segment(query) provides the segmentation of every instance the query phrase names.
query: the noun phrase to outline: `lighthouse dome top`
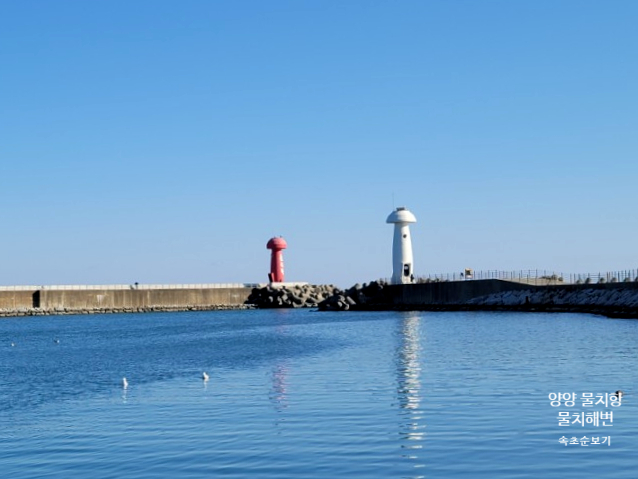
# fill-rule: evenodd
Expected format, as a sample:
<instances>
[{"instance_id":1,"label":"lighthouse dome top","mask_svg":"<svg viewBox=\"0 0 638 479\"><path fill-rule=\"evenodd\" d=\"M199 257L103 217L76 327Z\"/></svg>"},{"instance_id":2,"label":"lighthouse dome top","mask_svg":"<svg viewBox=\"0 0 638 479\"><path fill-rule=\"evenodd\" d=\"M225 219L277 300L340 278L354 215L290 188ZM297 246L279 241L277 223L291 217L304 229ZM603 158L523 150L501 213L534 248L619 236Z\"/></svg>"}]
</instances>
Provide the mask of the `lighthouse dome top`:
<instances>
[{"instance_id":1,"label":"lighthouse dome top","mask_svg":"<svg viewBox=\"0 0 638 479\"><path fill-rule=\"evenodd\" d=\"M287 244L283 237L272 237L268 242L266 246L267 249L275 249L280 250L285 249L287 248Z\"/></svg>"},{"instance_id":2,"label":"lighthouse dome top","mask_svg":"<svg viewBox=\"0 0 638 479\"><path fill-rule=\"evenodd\" d=\"M388 217L385 223L415 223L417 222L416 218L413 213L410 212L407 208L403 207L397 207L396 210L391 213Z\"/></svg>"}]
</instances>

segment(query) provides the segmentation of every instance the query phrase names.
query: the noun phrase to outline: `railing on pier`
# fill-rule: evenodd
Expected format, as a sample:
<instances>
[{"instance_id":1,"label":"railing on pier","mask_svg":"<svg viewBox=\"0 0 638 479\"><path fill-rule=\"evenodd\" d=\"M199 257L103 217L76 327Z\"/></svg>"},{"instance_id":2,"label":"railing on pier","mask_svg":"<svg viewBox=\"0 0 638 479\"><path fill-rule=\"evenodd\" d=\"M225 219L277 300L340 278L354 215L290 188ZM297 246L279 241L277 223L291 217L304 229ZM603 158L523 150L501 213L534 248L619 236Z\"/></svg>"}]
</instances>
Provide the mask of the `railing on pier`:
<instances>
[{"instance_id":1,"label":"railing on pier","mask_svg":"<svg viewBox=\"0 0 638 479\"><path fill-rule=\"evenodd\" d=\"M479 280L495 279L535 285L562 284L582 284L628 282L638 282L638 269L591 273L567 273L536 269L536 270L503 271L493 270L484 270L476 271L472 270L456 273L440 273L415 277L415 283Z\"/></svg>"}]
</instances>

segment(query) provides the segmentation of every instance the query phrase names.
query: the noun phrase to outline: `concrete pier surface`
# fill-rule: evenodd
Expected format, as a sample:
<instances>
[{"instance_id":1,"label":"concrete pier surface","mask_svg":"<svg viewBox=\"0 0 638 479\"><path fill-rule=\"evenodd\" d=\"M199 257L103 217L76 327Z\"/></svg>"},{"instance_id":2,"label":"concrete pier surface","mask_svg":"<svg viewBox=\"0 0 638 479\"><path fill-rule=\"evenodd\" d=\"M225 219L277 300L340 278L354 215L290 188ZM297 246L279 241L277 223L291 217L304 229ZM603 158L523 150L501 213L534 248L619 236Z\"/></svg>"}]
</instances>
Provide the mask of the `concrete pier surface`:
<instances>
[{"instance_id":1,"label":"concrete pier surface","mask_svg":"<svg viewBox=\"0 0 638 479\"><path fill-rule=\"evenodd\" d=\"M247 308L246 302L253 288L262 285L256 284L241 283L236 284L146 285L73 285L51 286L0 286L0 316L22 316L33 315L132 312L196 310L237 309Z\"/></svg>"}]
</instances>

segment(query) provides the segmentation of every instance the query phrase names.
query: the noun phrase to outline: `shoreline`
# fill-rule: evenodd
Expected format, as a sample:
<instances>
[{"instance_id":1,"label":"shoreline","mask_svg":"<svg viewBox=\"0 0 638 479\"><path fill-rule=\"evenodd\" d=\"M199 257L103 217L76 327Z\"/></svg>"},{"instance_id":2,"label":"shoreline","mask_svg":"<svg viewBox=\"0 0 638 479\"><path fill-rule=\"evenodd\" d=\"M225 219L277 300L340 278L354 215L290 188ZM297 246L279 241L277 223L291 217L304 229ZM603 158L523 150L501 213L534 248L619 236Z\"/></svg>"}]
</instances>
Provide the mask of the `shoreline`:
<instances>
[{"instance_id":1,"label":"shoreline","mask_svg":"<svg viewBox=\"0 0 638 479\"><path fill-rule=\"evenodd\" d=\"M34 308L11 310L0 310L0 318L50 316L72 315L117 314L147 313L160 312L178 312L201 311L219 311L255 309L255 306L250 304L222 304L216 305L164 306L135 307L112 308L58 308L51 310L47 310L38 308Z\"/></svg>"},{"instance_id":2,"label":"shoreline","mask_svg":"<svg viewBox=\"0 0 638 479\"><path fill-rule=\"evenodd\" d=\"M470 304L447 304L415 305L404 305L395 304L391 305L382 305L360 306L349 311L390 311L407 312L414 311L447 312L463 311L474 312L517 312L540 313L567 313L588 314L602 316L615 319L638 319L638 308L633 307L621 308L614 306L567 305L492 305Z\"/></svg>"},{"instance_id":3,"label":"shoreline","mask_svg":"<svg viewBox=\"0 0 638 479\"><path fill-rule=\"evenodd\" d=\"M404 312L417 311L440 312L456 312L460 311L473 312L518 312L541 313L567 313L588 314L602 316L614 319L638 319L638 308L634 307L620 308L616 306L568 305L494 305L470 304L435 304L425 305L377 304L375 305L360 305L356 308L349 309L353 312L374 312L391 311ZM130 308L84 308L80 309L66 308L60 308L53 310L45 310L36 308L16 310L0 310L0 318L77 315L126 314L165 312L220 311L261 309L253 304L231 304L227 305L193 306L165 306Z\"/></svg>"}]
</instances>

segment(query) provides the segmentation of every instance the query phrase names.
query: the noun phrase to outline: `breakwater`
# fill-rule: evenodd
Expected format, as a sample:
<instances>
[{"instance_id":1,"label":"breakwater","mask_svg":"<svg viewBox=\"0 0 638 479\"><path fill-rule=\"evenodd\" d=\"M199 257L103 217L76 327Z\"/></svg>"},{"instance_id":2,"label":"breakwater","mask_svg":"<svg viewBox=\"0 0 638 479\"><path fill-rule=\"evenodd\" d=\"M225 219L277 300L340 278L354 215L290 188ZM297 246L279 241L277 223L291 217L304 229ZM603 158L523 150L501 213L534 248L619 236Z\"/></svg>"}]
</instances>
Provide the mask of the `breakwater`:
<instances>
[{"instance_id":1,"label":"breakwater","mask_svg":"<svg viewBox=\"0 0 638 479\"><path fill-rule=\"evenodd\" d=\"M27 316L57 314L85 314L131 312L233 309L241 309L249 307L247 300L255 284L208 284L206 285L121 285L99 286L46 286L42 287L30 286L0 287L0 316Z\"/></svg>"},{"instance_id":2,"label":"breakwater","mask_svg":"<svg viewBox=\"0 0 638 479\"><path fill-rule=\"evenodd\" d=\"M317 308L323 311L343 311L361 309L365 306L372 310L375 305L381 309L391 303L391 297L387 296L388 291L385 287L385 283L374 281L368 284L357 284L345 290L340 289L332 285L295 285L275 284L253 289L247 302L260 309L281 308Z\"/></svg>"},{"instance_id":3,"label":"breakwater","mask_svg":"<svg viewBox=\"0 0 638 479\"><path fill-rule=\"evenodd\" d=\"M638 318L638 283L630 282L598 284L589 285L585 284L537 287L518 290L502 291L471 299L467 303L467 309L500 310L536 311L553 312L577 312L599 314L611 317L624 318Z\"/></svg>"},{"instance_id":4,"label":"breakwater","mask_svg":"<svg viewBox=\"0 0 638 479\"><path fill-rule=\"evenodd\" d=\"M284 308L307 308L317 307L319 303L339 293L339 289L332 285L316 285L304 284L296 285L276 284L253 288L250 295L247 299L247 303L261 309Z\"/></svg>"},{"instance_id":5,"label":"breakwater","mask_svg":"<svg viewBox=\"0 0 638 479\"><path fill-rule=\"evenodd\" d=\"M393 304L393 300L390 289L384 282L374 281L370 283L356 284L347 290L338 290L331 296L325 299L317 305L320 311L333 311L364 310L385 309L387 305Z\"/></svg>"},{"instance_id":6,"label":"breakwater","mask_svg":"<svg viewBox=\"0 0 638 479\"><path fill-rule=\"evenodd\" d=\"M530 286L512 282L497 280L478 280L474 281L437 282L417 284L391 285L381 281L375 281L368 284L356 285L346 290L341 291L319 304L319 310L333 311L356 310L425 309L436 306L447 305L463 305L476 298L500 292L528 288Z\"/></svg>"},{"instance_id":7,"label":"breakwater","mask_svg":"<svg viewBox=\"0 0 638 479\"><path fill-rule=\"evenodd\" d=\"M249 284L215 285L146 285L11 287L0 287L0 317L75 314L125 313L168 311L188 311L261 308L317 308L323 311L420 310L445 311L458 310L575 312L600 314L612 317L638 318L638 282L594 284L532 285L517 282L491 279L485 280L446 281L405 285L391 285L376 281L342 290L330 285L278 285L272 286Z\"/></svg>"},{"instance_id":8,"label":"breakwater","mask_svg":"<svg viewBox=\"0 0 638 479\"><path fill-rule=\"evenodd\" d=\"M489 311L577 312L606 315L610 317L629 318L638 318L638 283L632 282L597 284L532 285L502 280L468 280L466 281L438 282L404 285L373 284L373 289L366 285L363 302L357 299L363 294L356 288L351 288L346 295L336 295L319 304L319 309L330 311L353 310L419 310L442 311L464 310Z\"/></svg>"}]
</instances>

